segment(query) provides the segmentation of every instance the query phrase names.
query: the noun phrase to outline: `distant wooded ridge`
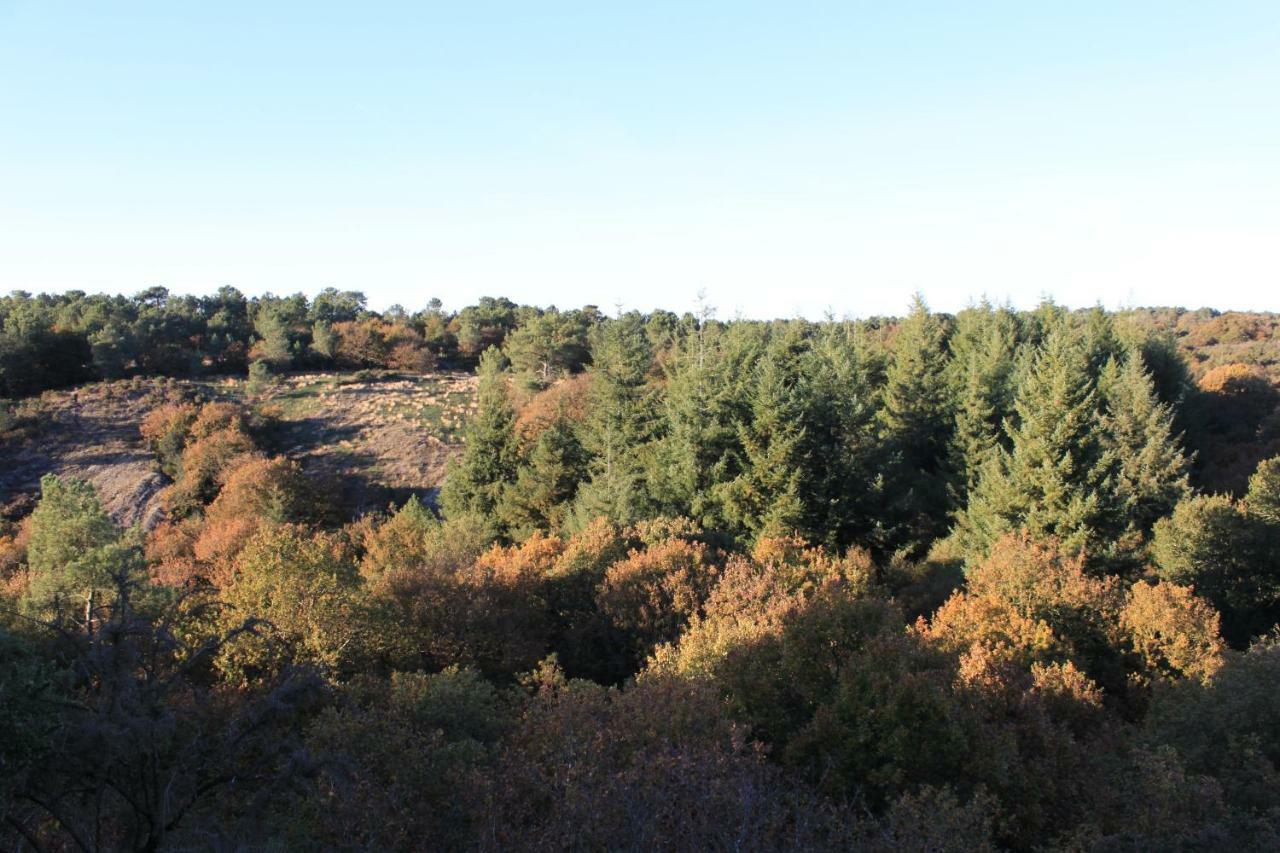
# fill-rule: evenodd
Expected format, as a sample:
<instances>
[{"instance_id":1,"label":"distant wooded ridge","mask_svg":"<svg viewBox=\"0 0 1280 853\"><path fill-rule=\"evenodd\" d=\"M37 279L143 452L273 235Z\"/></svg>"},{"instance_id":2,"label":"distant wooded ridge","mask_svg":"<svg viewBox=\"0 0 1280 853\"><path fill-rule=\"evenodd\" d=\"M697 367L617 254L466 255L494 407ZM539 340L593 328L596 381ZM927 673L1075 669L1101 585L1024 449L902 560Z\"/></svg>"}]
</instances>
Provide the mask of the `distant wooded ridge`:
<instances>
[{"instance_id":1,"label":"distant wooded ridge","mask_svg":"<svg viewBox=\"0 0 1280 853\"><path fill-rule=\"evenodd\" d=\"M369 368L422 372L441 366L471 368L488 347L501 347L515 367L538 373L543 380L580 371L588 362L592 330L610 318L594 305L568 310L518 304L504 297L488 297L451 312L436 298L412 313L398 304L380 312L369 309L365 293L327 288L311 299L304 294L247 296L230 286L207 296L178 295L156 286L130 296L69 292L33 295L19 290L0 298L0 397L18 398L94 380L138 376L185 376L245 373L255 360L271 370ZM1280 315L1269 312L1219 312L1212 309L1136 308L1108 313L1138 328L1170 334L1198 377L1212 368L1232 363L1256 366L1272 379L1280 378ZM654 343L670 337L681 323L754 324L794 323L813 329L824 323L799 320L713 320L710 311L676 313L660 309L642 315ZM850 321L874 334L887 334L899 319L876 316ZM966 312L986 310L980 305L954 314L937 314L947 329ZM1025 318L1036 311L1013 312ZM1077 309L1076 315L1101 309Z\"/></svg>"}]
</instances>

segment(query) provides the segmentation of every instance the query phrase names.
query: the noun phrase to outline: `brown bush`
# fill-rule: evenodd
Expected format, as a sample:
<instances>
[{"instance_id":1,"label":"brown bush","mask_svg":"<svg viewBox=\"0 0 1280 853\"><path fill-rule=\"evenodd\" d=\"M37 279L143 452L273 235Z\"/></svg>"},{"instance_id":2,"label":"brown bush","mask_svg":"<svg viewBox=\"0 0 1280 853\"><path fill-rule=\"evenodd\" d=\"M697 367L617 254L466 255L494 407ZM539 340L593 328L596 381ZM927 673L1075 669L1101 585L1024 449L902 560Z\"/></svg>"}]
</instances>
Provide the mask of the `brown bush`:
<instances>
[{"instance_id":1,"label":"brown bush","mask_svg":"<svg viewBox=\"0 0 1280 853\"><path fill-rule=\"evenodd\" d=\"M176 484L167 492L166 503L171 512L179 516L190 514L213 500L227 475L241 464L247 458L257 455L255 445L247 430L245 415L239 407L225 403L211 403L201 407L191 424L186 445L176 469Z\"/></svg>"},{"instance_id":2,"label":"brown bush","mask_svg":"<svg viewBox=\"0 0 1280 853\"><path fill-rule=\"evenodd\" d=\"M708 561L705 545L681 540L668 540L641 550L633 550L627 558L610 566L597 593L597 605L612 624L630 637L640 662L659 643L674 641L706 599L712 588L717 574L715 566Z\"/></svg>"},{"instance_id":3,"label":"brown bush","mask_svg":"<svg viewBox=\"0 0 1280 853\"><path fill-rule=\"evenodd\" d=\"M24 568L27 557L27 545L30 538L30 515L14 528L0 536L0 595L8 594L16 599L26 587L27 575Z\"/></svg>"},{"instance_id":4,"label":"brown bush","mask_svg":"<svg viewBox=\"0 0 1280 853\"><path fill-rule=\"evenodd\" d=\"M1086 573L1083 555L1064 554L1056 541L1038 542L1024 533L1007 535L993 546L990 556L970 572L966 590L955 593L928 622L919 625L925 639L953 653L963 653L978 647L1009 649L1023 667L1038 663L1073 662L1108 689L1123 692L1128 678L1123 664L1124 638L1119 622L1125 596L1113 578L1097 578Z\"/></svg>"},{"instance_id":5,"label":"brown bush","mask_svg":"<svg viewBox=\"0 0 1280 853\"><path fill-rule=\"evenodd\" d=\"M167 586L182 587L201 579L207 579L208 571L195 557L194 545L200 531L201 519L193 518L163 521L148 534L145 545L145 554L154 582Z\"/></svg>"},{"instance_id":6,"label":"brown bush","mask_svg":"<svg viewBox=\"0 0 1280 853\"><path fill-rule=\"evenodd\" d=\"M590 393L590 376L584 373L565 378L532 396L519 410L515 426L516 434L524 446L531 446L550 425L562 418L577 424L585 419L588 410Z\"/></svg>"},{"instance_id":7,"label":"brown bush","mask_svg":"<svg viewBox=\"0 0 1280 853\"><path fill-rule=\"evenodd\" d=\"M1271 389L1271 384L1262 368L1256 365L1237 363L1231 363L1214 368L1201 377L1198 384L1201 390L1208 393L1234 395L1264 393Z\"/></svg>"},{"instance_id":8,"label":"brown bush","mask_svg":"<svg viewBox=\"0 0 1280 853\"><path fill-rule=\"evenodd\" d=\"M357 368L382 367L406 371L425 372L435 368L435 357L420 334L408 325L383 321L376 318L368 318L364 320L339 322L332 325L335 359L343 366Z\"/></svg>"},{"instance_id":9,"label":"brown bush","mask_svg":"<svg viewBox=\"0 0 1280 853\"><path fill-rule=\"evenodd\" d=\"M1209 603L1195 595L1190 588L1163 581L1153 585L1143 582L1135 583L1129 592L1125 608L1120 616L1122 626L1128 633L1134 649L1142 658L1150 675L1157 677L1190 677L1207 679L1222 666L1225 647L1220 635L1220 616Z\"/></svg>"},{"instance_id":10,"label":"brown bush","mask_svg":"<svg viewBox=\"0 0 1280 853\"><path fill-rule=\"evenodd\" d=\"M224 485L206 512L201 530L193 545L194 557L211 567L211 580L220 585L227 580L232 560L247 541L265 525L304 521L316 515L318 496L295 463L282 457L269 459L247 458L226 474Z\"/></svg>"},{"instance_id":11,"label":"brown bush","mask_svg":"<svg viewBox=\"0 0 1280 853\"><path fill-rule=\"evenodd\" d=\"M191 426L191 436L196 439L208 437L214 433L228 429L243 433L247 433L247 420L244 412L240 407L230 403L217 402L205 404L201 407Z\"/></svg>"},{"instance_id":12,"label":"brown bush","mask_svg":"<svg viewBox=\"0 0 1280 853\"><path fill-rule=\"evenodd\" d=\"M473 666L491 677L508 679L531 668L548 652L549 639L543 590L545 574L559 550L558 540L536 537L525 547L496 547L477 556L469 553L463 537L449 535L451 522L433 527L423 538L408 537L410 549L421 548L417 557L405 563L396 558L386 565L371 562L368 552L362 570L370 581L370 592L388 611L395 628L398 663L405 668L438 669L453 665Z\"/></svg>"},{"instance_id":13,"label":"brown bush","mask_svg":"<svg viewBox=\"0 0 1280 853\"><path fill-rule=\"evenodd\" d=\"M197 407L192 404L165 404L149 412L142 421L140 428L141 435L160 462L162 468L171 478L179 474L182 454L198 412Z\"/></svg>"}]
</instances>

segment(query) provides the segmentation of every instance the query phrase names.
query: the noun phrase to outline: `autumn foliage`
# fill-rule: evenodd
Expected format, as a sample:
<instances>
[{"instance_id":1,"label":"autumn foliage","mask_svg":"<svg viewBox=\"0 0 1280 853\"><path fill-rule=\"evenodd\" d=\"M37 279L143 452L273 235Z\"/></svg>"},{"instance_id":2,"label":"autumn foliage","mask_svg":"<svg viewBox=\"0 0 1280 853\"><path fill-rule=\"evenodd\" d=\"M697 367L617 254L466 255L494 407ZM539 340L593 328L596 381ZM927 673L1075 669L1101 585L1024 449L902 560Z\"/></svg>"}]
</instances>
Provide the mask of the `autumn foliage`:
<instances>
[{"instance_id":1,"label":"autumn foliage","mask_svg":"<svg viewBox=\"0 0 1280 853\"><path fill-rule=\"evenodd\" d=\"M171 394L138 425L165 488L146 527L121 529L87 480L47 475L33 513L0 525L0 833L7 849L710 850L1259 850L1280 848L1280 456L1268 451L1277 392L1261 359L1184 365L1181 339L1199 334L1238 355L1273 339L1274 325L1232 317L1148 316L1068 311L1049 304L1029 313L985 306L943 316L917 299L905 320L718 322L706 315L542 311L491 299L465 315L371 313L351 294L325 293L313 303L273 299L255 308L252 349L280 370L299 363L423 370L437 357L480 361L479 403L442 488L352 511L306 457L290 458L272 409L251 393Z\"/></svg>"}]
</instances>

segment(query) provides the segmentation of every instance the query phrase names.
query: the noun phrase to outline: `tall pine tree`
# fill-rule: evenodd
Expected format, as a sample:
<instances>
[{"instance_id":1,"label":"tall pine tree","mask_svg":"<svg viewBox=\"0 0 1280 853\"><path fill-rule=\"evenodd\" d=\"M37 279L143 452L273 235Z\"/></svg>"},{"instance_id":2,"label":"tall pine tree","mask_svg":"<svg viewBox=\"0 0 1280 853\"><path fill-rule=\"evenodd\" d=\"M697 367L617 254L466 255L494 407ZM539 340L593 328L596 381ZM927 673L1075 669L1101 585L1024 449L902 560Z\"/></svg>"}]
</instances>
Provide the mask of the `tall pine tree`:
<instances>
[{"instance_id":1,"label":"tall pine tree","mask_svg":"<svg viewBox=\"0 0 1280 853\"><path fill-rule=\"evenodd\" d=\"M482 354L479 365L478 412L466 430L463 454L447 474L440 496L442 506L447 516L472 515L481 516L493 523L495 510L503 496L503 492L515 478L518 456L514 433L515 412L511 402L502 357L497 348L491 347Z\"/></svg>"},{"instance_id":2,"label":"tall pine tree","mask_svg":"<svg viewBox=\"0 0 1280 853\"><path fill-rule=\"evenodd\" d=\"M1050 332L1019 389L1015 405L1016 421L1008 426L1012 450L999 452L984 470L966 508L958 520L956 532L960 543L972 557L983 556L998 537L1024 528L1035 537L1057 537L1068 550L1084 549L1095 554L1104 544L1112 507L1114 458L1101 441L1097 394L1090 372L1089 352L1078 332L1063 325Z\"/></svg>"},{"instance_id":3,"label":"tall pine tree","mask_svg":"<svg viewBox=\"0 0 1280 853\"><path fill-rule=\"evenodd\" d=\"M945 373L947 362L946 331L940 319L930 312L919 294L913 298L911 310L898 329L887 374L880 415L888 448L892 454L888 477L888 490L897 520L896 544L919 548L946 532L950 515L949 484L952 476L948 451L953 428L952 405Z\"/></svg>"},{"instance_id":4,"label":"tall pine tree","mask_svg":"<svg viewBox=\"0 0 1280 853\"><path fill-rule=\"evenodd\" d=\"M513 539L521 541L536 531L555 532L559 530L579 485L584 478L586 465L585 454L569 420L561 413L540 433L519 469L513 485L505 490L497 513Z\"/></svg>"},{"instance_id":5,"label":"tall pine tree","mask_svg":"<svg viewBox=\"0 0 1280 853\"><path fill-rule=\"evenodd\" d=\"M805 469L803 409L795 387L795 379L781 364L777 353L770 351L759 362L751 402L751 420L740 426L739 435L745 460L742 474L721 488L726 516L740 530L753 536L786 535L804 531L805 513L803 473Z\"/></svg>"},{"instance_id":6,"label":"tall pine tree","mask_svg":"<svg viewBox=\"0 0 1280 853\"><path fill-rule=\"evenodd\" d=\"M1146 370L1140 353L1134 350L1121 362L1109 361L1098 384L1105 389L1105 413L1102 419L1104 441L1116 461L1113 531L1117 533L1134 532L1146 537L1156 520L1171 513L1175 505L1189 493L1188 464L1175 431L1172 407L1160 401L1152 378Z\"/></svg>"},{"instance_id":7,"label":"tall pine tree","mask_svg":"<svg viewBox=\"0 0 1280 853\"><path fill-rule=\"evenodd\" d=\"M851 545L879 548L885 539L882 518L884 482L879 470L883 455L876 422L879 396L874 386L864 337L855 323L832 323L818 330L802 363L799 392L804 408L804 450L803 455L807 527L810 538L840 552Z\"/></svg>"},{"instance_id":8,"label":"tall pine tree","mask_svg":"<svg viewBox=\"0 0 1280 853\"><path fill-rule=\"evenodd\" d=\"M277 301L264 301L258 307L254 320L255 332L261 337L258 346L261 351L261 357L273 367L279 369L286 369L292 364L293 354L290 337L290 332L285 310Z\"/></svg>"},{"instance_id":9,"label":"tall pine tree","mask_svg":"<svg viewBox=\"0 0 1280 853\"><path fill-rule=\"evenodd\" d=\"M643 516L646 502L641 451L650 439L654 420L653 401L646 392L646 378L652 362L652 349L642 316L636 312L630 312L597 326L592 349L590 411L580 430L581 442L589 457L590 479L578 490L570 525L578 530L600 516L619 523L632 523Z\"/></svg>"},{"instance_id":10,"label":"tall pine tree","mask_svg":"<svg viewBox=\"0 0 1280 853\"><path fill-rule=\"evenodd\" d=\"M750 365L757 359L763 339L757 327L744 324L722 325L705 316L685 318L664 363L666 381L661 410L661 436L651 458L648 482L654 509L667 516L687 516L709 530L721 526L724 519L719 503L719 486L733 479L739 472L734 451L737 445L737 424L749 417L753 373Z\"/></svg>"},{"instance_id":11,"label":"tall pine tree","mask_svg":"<svg viewBox=\"0 0 1280 853\"><path fill-rule=\"evenodd\" d=\"M981 472L1007 439L1002 423L1013 413L1014 382L1018 341L1017 317L1007 308L994 309L986 302L980 306L957 314L957 329L950 342L952 357L948 370L951 392L955 401L955 428L950 447L952 469L956 472L956 506L964 506L969 491L975 486Z\"/></svg>"}]
</instances>

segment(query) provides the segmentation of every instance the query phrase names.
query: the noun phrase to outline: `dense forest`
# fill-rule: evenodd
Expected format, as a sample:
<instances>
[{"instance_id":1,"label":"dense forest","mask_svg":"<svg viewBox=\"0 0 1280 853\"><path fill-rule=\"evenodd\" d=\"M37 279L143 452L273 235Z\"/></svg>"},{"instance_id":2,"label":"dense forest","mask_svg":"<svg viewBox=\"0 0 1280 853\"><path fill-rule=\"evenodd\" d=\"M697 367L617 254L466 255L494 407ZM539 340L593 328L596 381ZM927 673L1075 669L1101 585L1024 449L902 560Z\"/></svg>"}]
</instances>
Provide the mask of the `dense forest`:
<instances>
[{"instance_id":1,"label":"dense forest","mask_svg":"<svg viewBox=\"0 0 1280 853\"><path fill-rule=\"evenodd\" d=\"M508 334L544 313L503 299L487 298L456 313L445 313L439 300L432 299L425 309L412 315L397 305L381 313L368 311L363 293L326 289L311 300L301 293L286 297L265 296L250 300L234 288L224 287L211 297L173 296L163 287L154 287L131 297L86 294L82 292L36 296L20 291L0 299L0 397L18 397L93 380L137 375L187 376L244 372L255 364L262 371L314 368L356 367L424 371L441 364L474 365L481 351L503 343ZM564 316L581 337L601 316L591 308Z\"/></svg>"},{"instance_id":2,"label":"dense forest","mask_svg":"<svg viewBox=\"0 0 1280 853\"><path fill-rule=\"evenodd\" d=\"M1273 850L1280 840L1280 316L1171 309L1019 311L983 303L952 315L932 312L918 296L901 319L721 321L707 307L681 314L542 309L493 298L459 310L369 311L363 295L176 297L157 287L133 297L14 294L0 301L0 441L32 440L39 415L24 402L48 390L125 377L237 376L247 393L232 401L176 389L136 424L165 485L159 517L122 529L87 481L48 474L32 509L0 526L0 843L10 850L308 849L399 850ZM429 374L444 367L477 372L477 405L441 489L368 514L307 474L278 439L277 413L254 392L293 370Z\"/></svg>"}]
</instances>

